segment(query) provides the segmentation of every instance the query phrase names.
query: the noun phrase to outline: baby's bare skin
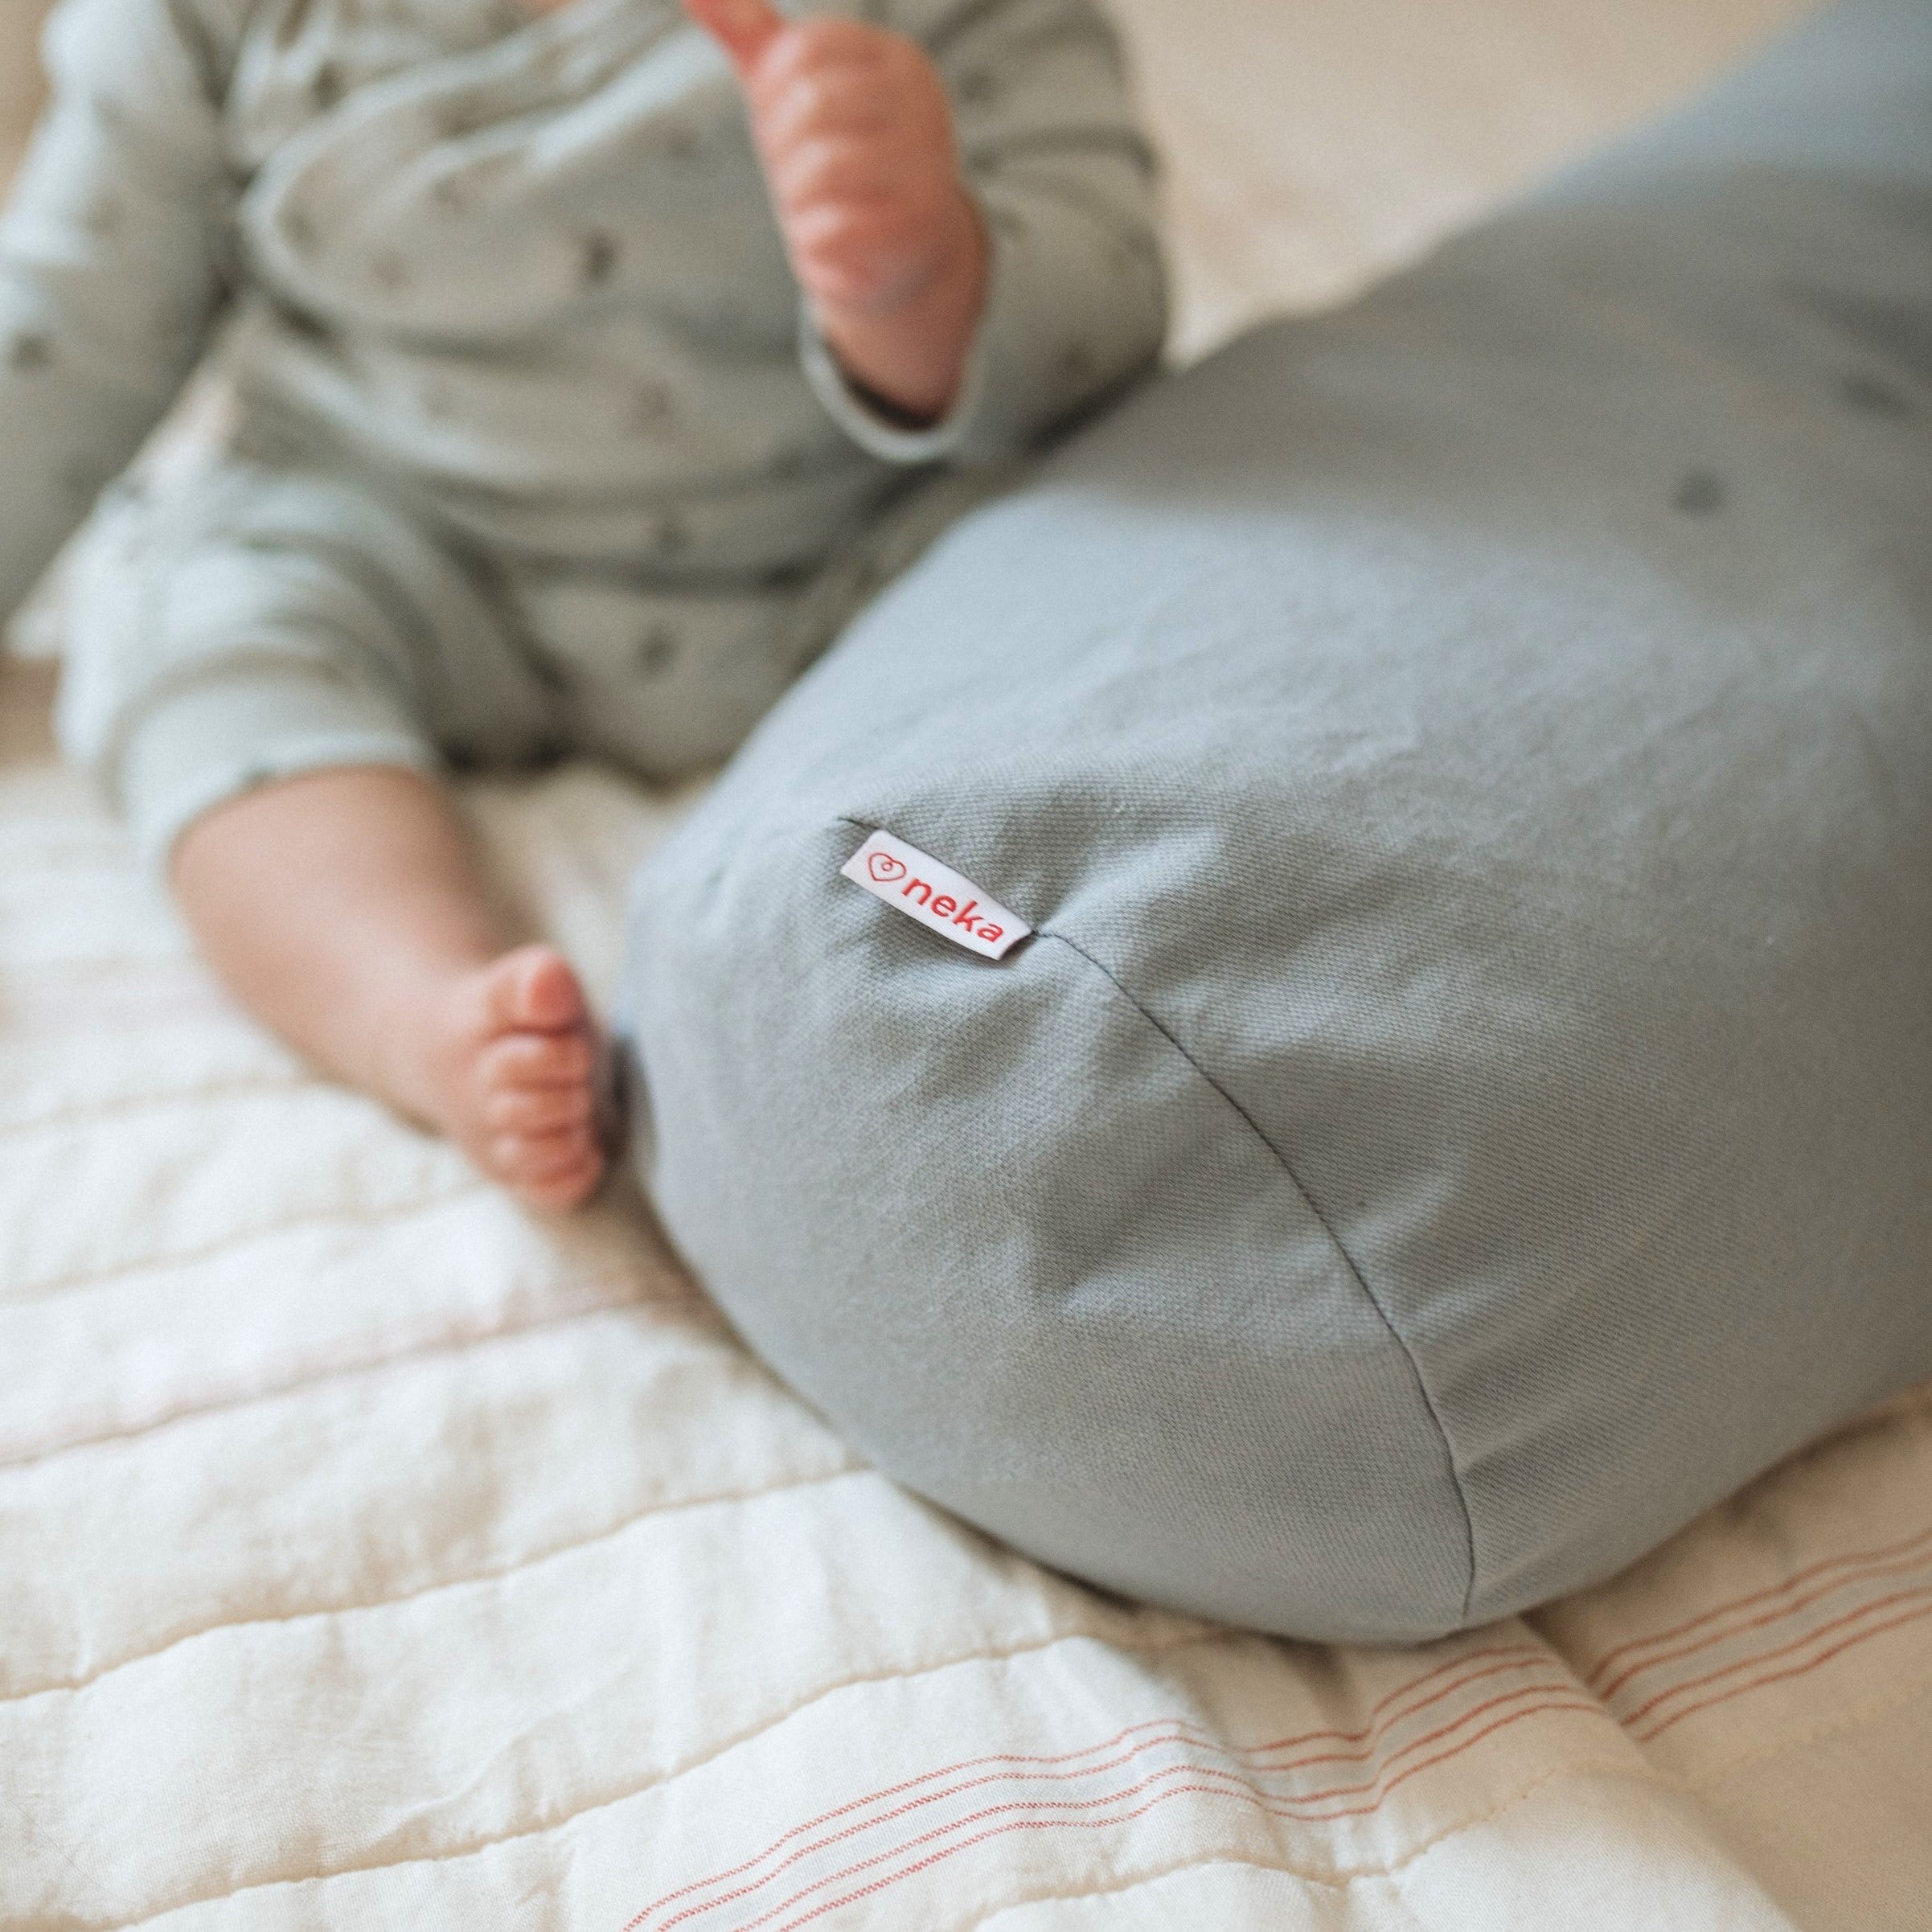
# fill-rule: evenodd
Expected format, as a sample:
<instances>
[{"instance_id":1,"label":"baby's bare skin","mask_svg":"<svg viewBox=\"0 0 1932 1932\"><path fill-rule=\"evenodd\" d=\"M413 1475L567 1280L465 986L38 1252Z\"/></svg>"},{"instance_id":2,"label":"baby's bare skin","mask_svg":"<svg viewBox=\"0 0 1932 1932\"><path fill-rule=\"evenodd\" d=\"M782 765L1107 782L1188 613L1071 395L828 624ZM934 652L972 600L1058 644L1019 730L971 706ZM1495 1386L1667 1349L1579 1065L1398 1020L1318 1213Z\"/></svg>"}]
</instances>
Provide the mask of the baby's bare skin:
<instances>
[{"instance_id":1,"label":"baby's bare skin","mask_svg":"<svg viewBox=\"0 0 1932 1932\"><path fill-rule=\"evenodd\" d=\"M937 420L954 400L983 301L990 252L976 205L959 177L949 100L937 69L915 41L845 17L827 17L788 25L765 0L686 0L687 9L724 45L740 76L756 143L794 273L824 335L849 377L911 419Z\"/></svg>"},{"instance_id":2,"label":"baby's bare skin","mask_svg":"<svg viewBox=\"0 0 1932 1932\"><path fill-rule=\"evenodd\" d=\"M175 850L173 883L207 957L244 1003L316 1064L456 1141L483 1171L539 1208L572 1207L593 1192L605 1167L593 1115L594 1048L588 1007L576 974L553 948L510 945L445 791L427 777L387 767L318 770L265 786L216 808L192 825Z\"/></svg>"},{"instance_id":3,"label":"baby's bare skin","mask_svg":"<svg viewBox=\"0 0 1932 1932\"><path fill-rule=\"evenodd\" d=\"M455 1140L483 1171L539 1209L579 1206L596 1191L608 1163L595 1124L595 1039L581 984L553 948L513 945L496 915L451 798L433 780L393 768L331 769L270 783L227 802L193 823L176 844L170 875L181 905L208 959L245 1005L323 1068ZM984 299L988 248L975 207L960 178L945 88L924 52L905 38L842 18L787 23L762 0L687 0L688 10L724 44L740 74L762 165L793 265L825 338L855 384L913 421L939 418L957 395Z\"/></svg>"}]
</instances>

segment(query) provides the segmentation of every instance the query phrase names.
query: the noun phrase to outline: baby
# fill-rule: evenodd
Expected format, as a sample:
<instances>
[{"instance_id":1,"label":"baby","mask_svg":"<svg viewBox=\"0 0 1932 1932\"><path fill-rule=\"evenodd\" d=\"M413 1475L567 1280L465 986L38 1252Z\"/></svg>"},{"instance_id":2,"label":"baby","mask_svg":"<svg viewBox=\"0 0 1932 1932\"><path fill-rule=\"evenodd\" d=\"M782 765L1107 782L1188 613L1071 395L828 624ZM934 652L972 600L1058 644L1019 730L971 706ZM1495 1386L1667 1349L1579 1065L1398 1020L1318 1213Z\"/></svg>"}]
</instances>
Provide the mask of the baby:
<instances>
[{"instance_id":1,"label":"baby","mask_svg":"<svg viewBox=\"0 0 1932 1932\"><path fill-rule=\"evenodd\" d=\"M253 1011L318 1063L456 1139L484 1170L539 1207L580 1202L601 1178L589 1015L577 979L555 950L508 943L438 774L453 764L527 762L579 749L661 777L714 763L991 468L1155 357L1165 314L1146 150L1126 102L1114 42L1090 0L862 0L863 18L727 0L65 0L47 41L55 95L0 231L0 617L13 608L210 354L233 407L220 452L164 488L110 490L73 591L59 727L161 863L212 964Z\"/></svg>"}]
</instances>

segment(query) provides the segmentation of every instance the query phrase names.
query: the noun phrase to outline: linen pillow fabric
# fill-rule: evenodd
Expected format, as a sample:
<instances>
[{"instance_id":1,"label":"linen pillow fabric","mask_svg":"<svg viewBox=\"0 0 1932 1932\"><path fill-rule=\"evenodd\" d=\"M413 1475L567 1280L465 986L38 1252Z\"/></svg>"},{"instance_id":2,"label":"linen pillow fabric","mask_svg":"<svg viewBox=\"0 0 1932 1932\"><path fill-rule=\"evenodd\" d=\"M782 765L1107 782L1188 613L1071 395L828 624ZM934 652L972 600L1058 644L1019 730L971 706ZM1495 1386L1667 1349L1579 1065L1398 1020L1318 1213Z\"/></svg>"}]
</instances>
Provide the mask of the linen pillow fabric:
<instances>
[{"instance_id":1,"label":"linen pillow fabric","mask_svg":"<svg viewBox=\"0 0 1932 1932\"><path fill-rule=\"evenodd\" d=\"M1856 0L1803 31L1694 110L1568 178L1341 315L1270 326L1132 401L944 540L786 701L638 884L626 995L648 1183L671 1233L748 1339L888 1472L1026 1552L1112 1589L1298 1637L1417 1639L1516 1610L1612 1571L1815 1432L1932 1368L1932 10L1906 0ZM1037 929L998 962L953 945L839 876L879 828L948 864Z\"/></svg>"}]
</instances>

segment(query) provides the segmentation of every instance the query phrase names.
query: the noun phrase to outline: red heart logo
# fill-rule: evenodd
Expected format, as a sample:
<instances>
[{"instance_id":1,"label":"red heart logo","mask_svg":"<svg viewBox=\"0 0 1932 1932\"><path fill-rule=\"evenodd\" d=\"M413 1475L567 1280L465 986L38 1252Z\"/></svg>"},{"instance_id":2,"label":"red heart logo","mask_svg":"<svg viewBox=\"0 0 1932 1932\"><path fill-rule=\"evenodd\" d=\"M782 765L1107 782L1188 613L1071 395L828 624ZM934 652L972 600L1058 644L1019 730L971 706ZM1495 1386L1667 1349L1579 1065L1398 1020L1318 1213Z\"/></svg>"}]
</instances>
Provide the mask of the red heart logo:
<instances>
[{"instance_id":1,"label":"red heart logo","mask_svg":"<svg viewBox=\"0 0 1932 1932\"><path fill-rule=\"evenodd\" d=\"M884 851L876 851L871 855L868 862L868 869L873 879L880 883L892 883L904 876L908 869L904 862Z\"/></svg>"}]
</instances>

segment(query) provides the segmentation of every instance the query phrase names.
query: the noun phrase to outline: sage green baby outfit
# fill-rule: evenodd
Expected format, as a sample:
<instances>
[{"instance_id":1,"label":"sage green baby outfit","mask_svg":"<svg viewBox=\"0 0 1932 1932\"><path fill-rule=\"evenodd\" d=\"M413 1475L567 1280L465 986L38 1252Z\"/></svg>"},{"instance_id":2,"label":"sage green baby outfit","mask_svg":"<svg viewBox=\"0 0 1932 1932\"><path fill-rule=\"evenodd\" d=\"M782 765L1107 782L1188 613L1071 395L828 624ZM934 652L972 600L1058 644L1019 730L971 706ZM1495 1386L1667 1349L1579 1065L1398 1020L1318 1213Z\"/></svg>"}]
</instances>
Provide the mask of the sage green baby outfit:
<instances>
[{"instance_id":1,"label":"sage green baby outfit","mask_svg":"<svg viewBox=\"0 0 1932 1932\"><path fill-rule=\"evenodd\" d=\"M917 432L887 420L849 389L804 316L725 59L671 0L584 0L540 20L504 0L64 0L47 42L55 97L0 230L0 616L15 606L211 351L228 415L218 453L161 486L111 490L73 588L61 728L158 855L197 814L256 782L328 765L523 761L573 748L667 776L720 758L876 588L1032 440L1153 360L1165 319L1147 151L1129 105L1115 40L1089 0L868 0L863 16L921 39L950 86L963 162L993 244L991 293L962 395L945 422Z\"/></svg>"}]
</instances>

